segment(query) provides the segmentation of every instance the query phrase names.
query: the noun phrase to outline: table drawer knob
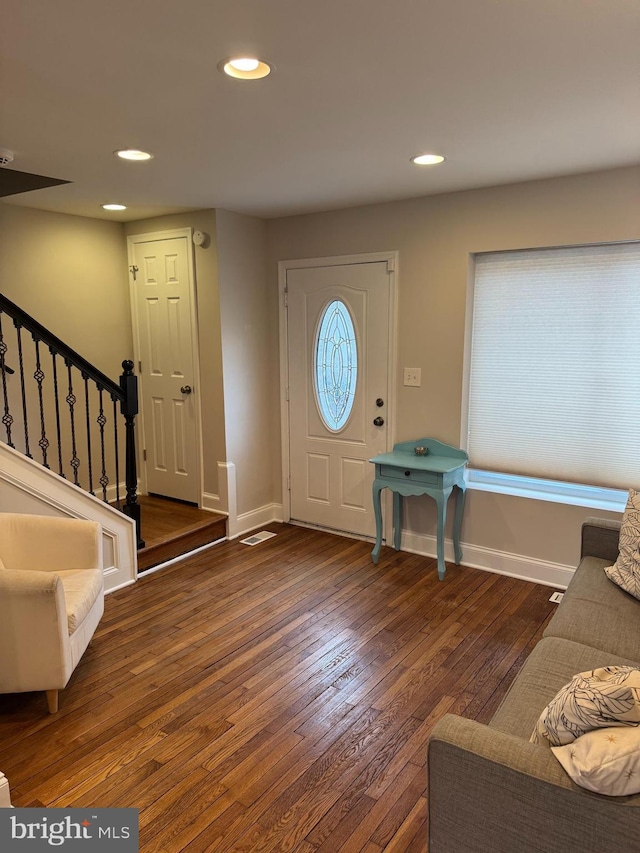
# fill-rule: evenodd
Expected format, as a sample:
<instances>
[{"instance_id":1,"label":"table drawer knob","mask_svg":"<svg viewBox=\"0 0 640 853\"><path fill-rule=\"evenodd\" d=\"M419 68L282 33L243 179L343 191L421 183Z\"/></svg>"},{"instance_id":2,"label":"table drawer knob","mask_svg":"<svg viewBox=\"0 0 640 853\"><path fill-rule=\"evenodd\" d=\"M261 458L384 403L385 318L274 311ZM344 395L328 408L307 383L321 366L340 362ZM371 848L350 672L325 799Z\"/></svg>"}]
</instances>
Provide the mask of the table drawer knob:
<instances>
[{"instance_id":1,"label":"table drawer knob","mask_svg":"<svg viewBox=\"0 0 640 853\"><path fill-rule=\"evenodd\" d=\"M406 469L404 473L406 477L412 476L411 475L411 471Z\"/></svg>"}]
</instances>

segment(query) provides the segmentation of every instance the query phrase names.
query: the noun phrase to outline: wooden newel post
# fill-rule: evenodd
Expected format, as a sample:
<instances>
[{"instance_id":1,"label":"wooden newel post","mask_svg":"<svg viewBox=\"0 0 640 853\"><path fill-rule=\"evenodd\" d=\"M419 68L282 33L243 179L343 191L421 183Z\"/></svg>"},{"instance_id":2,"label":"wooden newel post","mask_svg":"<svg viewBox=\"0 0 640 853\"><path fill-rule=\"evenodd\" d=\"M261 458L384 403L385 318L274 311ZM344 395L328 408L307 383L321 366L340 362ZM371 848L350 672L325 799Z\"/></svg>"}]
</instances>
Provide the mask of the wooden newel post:
<instances>
[{"instance_id":1,"label":"wooden newel post","mask_svg":"<svg viewBox=\"0 0 640 853\"><path fill-rule=\"evenodd\" d=\"M121 403L121 411L125 421L125 429L126 443L125 447L126 459L126 497L123 512L135 521L137 537L137 549L145 547L141 534L141 508L138 502L137 493L137 472L135 438L135 417L138 412L138 401L137 378L133 373L134 362L126 359L122 364L123 372L120 378L120 386L124 394L124 398Z\"/></svg>"}]
</instances>

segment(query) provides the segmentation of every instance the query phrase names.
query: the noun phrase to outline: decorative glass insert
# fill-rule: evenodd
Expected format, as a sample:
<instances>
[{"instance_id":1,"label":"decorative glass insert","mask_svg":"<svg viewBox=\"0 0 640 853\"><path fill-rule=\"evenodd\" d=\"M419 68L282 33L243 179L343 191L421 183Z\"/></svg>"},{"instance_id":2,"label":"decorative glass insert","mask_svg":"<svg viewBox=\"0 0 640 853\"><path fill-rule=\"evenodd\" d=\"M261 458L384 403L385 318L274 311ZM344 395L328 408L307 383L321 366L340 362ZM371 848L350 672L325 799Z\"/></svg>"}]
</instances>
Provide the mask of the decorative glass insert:
<instances>
[{"instance_id":1,"label":"decorative glass insert","mask_svg":"<svg viewBox=\"0 0 640 853\"><path fill-rule=\"evenodd\" d=\"M355 328L347 306L340 300L334 300L327 305L322 315L316 340L315 355L315 390L319 410L326 427L334 432L342 429L348 421L353 406L357 380L357 364L358 360Z\"/></svg>"}]
</instances>

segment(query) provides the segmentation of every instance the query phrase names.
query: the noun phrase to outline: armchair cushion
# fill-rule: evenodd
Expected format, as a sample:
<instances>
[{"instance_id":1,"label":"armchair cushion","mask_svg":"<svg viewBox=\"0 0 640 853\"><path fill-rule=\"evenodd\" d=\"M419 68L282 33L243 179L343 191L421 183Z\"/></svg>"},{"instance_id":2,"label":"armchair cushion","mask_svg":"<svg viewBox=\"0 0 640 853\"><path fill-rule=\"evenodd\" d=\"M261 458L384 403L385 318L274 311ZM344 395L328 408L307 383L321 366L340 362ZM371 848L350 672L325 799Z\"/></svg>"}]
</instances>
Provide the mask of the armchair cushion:
<instances>
[{"instance_id":1,"label":"armchair cushion","mask_svg":"<svg viewBox=\"0 0 640 853\"><path fill-rule=\"evenodd\" d=\"M85 619L96 600L103 592L103 573L96 569L85 569L77 570L60 571L56 573L61 580L64 591L65 605L69 635L73 634Z\"/></svg>"}]
</instances>

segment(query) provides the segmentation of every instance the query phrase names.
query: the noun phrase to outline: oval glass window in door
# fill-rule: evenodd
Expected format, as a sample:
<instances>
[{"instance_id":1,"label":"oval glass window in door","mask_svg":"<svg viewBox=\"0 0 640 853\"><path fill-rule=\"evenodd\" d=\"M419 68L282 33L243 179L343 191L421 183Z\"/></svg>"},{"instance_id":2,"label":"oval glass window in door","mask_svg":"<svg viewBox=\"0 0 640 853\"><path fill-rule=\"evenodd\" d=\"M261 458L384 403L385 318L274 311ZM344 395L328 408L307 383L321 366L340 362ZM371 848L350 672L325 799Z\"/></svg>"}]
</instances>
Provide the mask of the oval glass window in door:
<instances>
[{"instance_id":1,"label":"oval glass window in door","mask_svg":"<svg viewBox=\"0 0 640 853\"><path fill-rule=\"evenodd\" d=\"M351 413L354 401L357 381L358 355L355 328L347 306L343 301L335 299L326 306L321 316L315 345L315 391L318 408L325 426L332 431L338 431L345 426Z\"/></svg>"}]
</instances>

